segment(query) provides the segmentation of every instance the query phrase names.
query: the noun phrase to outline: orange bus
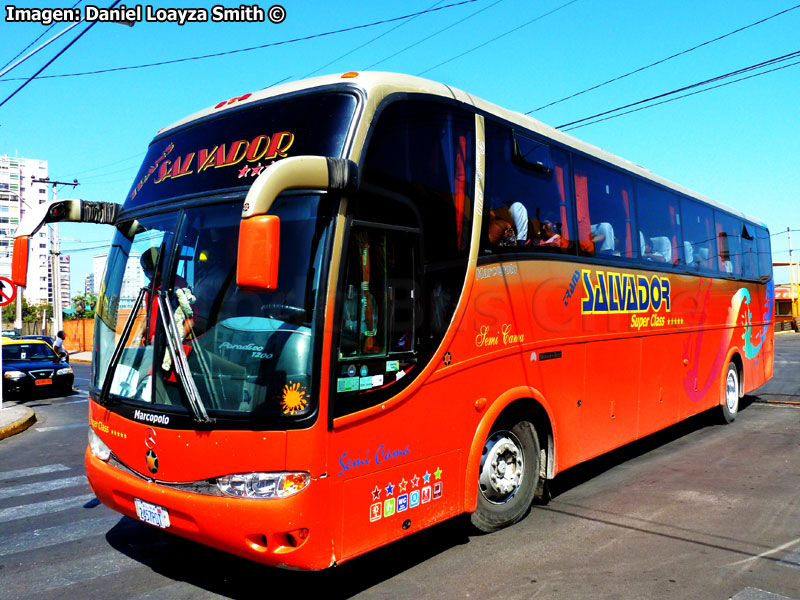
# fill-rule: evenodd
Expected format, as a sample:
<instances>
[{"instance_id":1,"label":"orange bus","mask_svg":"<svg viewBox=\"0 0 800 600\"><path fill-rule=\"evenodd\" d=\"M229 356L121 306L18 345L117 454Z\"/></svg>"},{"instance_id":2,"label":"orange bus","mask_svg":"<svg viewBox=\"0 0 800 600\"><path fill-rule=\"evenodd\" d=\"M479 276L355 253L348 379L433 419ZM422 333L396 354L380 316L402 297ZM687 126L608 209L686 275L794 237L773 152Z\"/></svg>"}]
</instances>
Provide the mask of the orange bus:
<instances>
[{"instance_id":1,"label":"orange bus","mask_svg":"<svg viewBox=\"0 0 800 600\"><path fill-rule=\"evenodd\" d=\"M548 500L548 481L570 467L711 408L728 422L736 417L740 396L771 378L773 367L773 288L768 231L763 224L550 127L442 84L407 76L378 73L349 73L291 83L222 102L157 133L123 205L67 200L48 205L16 232L14 279L24 282L27 237L44 222L58 220L110 223L116 228L98 301L85 466L92 489L105 505L167 531L268 565L306 569L328 568L464 512L480 531L492 531L523 519L534 500ZM142 274L137 297L122 290L125 273Z\"/></svg>"}]
</instances>

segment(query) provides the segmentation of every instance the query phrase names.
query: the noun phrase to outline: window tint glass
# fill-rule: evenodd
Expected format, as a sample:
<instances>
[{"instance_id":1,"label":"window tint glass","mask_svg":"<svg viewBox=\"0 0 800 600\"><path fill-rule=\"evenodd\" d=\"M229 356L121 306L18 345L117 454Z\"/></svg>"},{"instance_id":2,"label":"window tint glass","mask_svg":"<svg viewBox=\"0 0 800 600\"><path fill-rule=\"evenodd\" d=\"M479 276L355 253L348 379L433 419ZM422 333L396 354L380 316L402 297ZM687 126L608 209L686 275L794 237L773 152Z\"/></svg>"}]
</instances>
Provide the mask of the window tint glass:
<instances>
[{"instance_id":1,"label":"window tint glass","mask_svg":"<svg viewBox=\"0 0 800 600\"><path fill-rule=\"evenodd\" d=\"M742 225L741 221L730 215L715 210L716 229L718 244L718 269L722 274L737 278L742 276L742 265L741 242Z\"/></svg>"},{"instance_id":2,"label":"window tint glass","mask_svg":"<svg viewBox=\"0 0 800 600\"><path fill-rule=\"evenodd\" d=\"M567 200L571 195L568 176L568 156L566 152L543 143L500 124L489 122L487 126L486 181L485 195L487 208L483 240L486 252L496 252L505 249L574 253L574 225L572 221L572 212Z\"/></svg>"},{"instance_id":3,"label":"window tint glass","mask_svg":"<svg viewBox=\"0 0 800 600\"><path fill-rule=\"evenodd\" d=\"M638 244L642 258L647 262L663 263L667 265L676 266L682 265L684 261L684 252L680 232L680 216L678 204L678 197L674 194L663 189L641 182L637 182L637 210Z\"/></svg>"},{"instance_id":4,"label":"window tint glass","mask_svg":"<svg viewBox=\"0 0 800 600\"><path fill-rule=\"evenodd\" d=\"M759 278L772 278L772 261L770 243L770 236L768 230L758 227L756 229L756 237L758 257L759 273Z\"/></svg>"},{"instance_id":5,"label":"window tint glass","mask_svg":"<svg viewBox=\"0 0 800 600\"><path fill-rule=\"evenodd\" d=\"M634 231L632 197L632 184L629 177L609 168L576 156L573 160L579 248L582 255L615 256L625 258L634 258L638 241L634 241Z\"/></svg>"},{"instance_id":6,"label":"window tint glass","mask_svg":"<svg viewBox=\"0 0 800 600\"><path fill-rule=\"evenodd\" d=\"M715 257L716 253L715 230L713 210L709 207L684 198L681 201L681 213L685 262L690 271L702 273L716 273L718 269Z\"/></svg>"},{"instance_id":7,"label":"window tint glass","mask_svg":"<svg viewBox=\"0 0 800 600\"><path fill-rule=\"evenodd\" d=\"M425 235L426 256L464 258L468 255L472 224L472 214L474 158L474 116L465 112L452 110L442 104L423 102L397 102L384 110L369 146L364 175L365 181L411 199L421 214L423 223L431 228Z\"/></svg>"},{"instance_id":8,"label":"window tint glass","mask_svg":"<svg viewBox=\"0 0 800 600\"><path fill-rule=\"evenodd\" d=\"M743 279L759 279L759 271L757 249L755 235L755 228L752 224L742 223L741 228L742 275Z\"/></svg>"}]
</instances>

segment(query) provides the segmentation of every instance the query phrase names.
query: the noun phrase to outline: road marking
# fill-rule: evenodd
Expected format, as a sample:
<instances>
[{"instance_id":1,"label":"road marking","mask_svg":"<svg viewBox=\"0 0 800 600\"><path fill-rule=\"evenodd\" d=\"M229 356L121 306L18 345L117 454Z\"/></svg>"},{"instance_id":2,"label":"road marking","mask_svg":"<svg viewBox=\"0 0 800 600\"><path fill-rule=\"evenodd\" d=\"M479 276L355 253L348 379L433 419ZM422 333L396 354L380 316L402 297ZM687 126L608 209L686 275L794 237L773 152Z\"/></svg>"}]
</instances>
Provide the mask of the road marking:
<instances>
[{"instance_id":1,"label":"road marking","mask_svg":"<svg viewBox=\"0 0 800 600\"><path fill-rule=\"evenodd\" d=\"M0 556L4 556L42 548L95 536L103 536L123 518L119 514L97 518L75 521L70 523L13 534L0 536Z\"/></svg>"},{"instance_id":2,"label":"road marking","mask_svg":"<svg viewBox=\"0 0 800 600\"><path fill-rule=\"evenodd\" d=\"M5 575L2 584L4 593L14 598L27 598L40 597L48 592L64 588L78 583L82 583L113 574L136 569L151 570L146 565L119 552L113 551L88 556L72 561L48 565L47 570L41 569L36 576L32 576L31 572L25 571L11 575Z\"/></svg>"},{"instance_id":3,"label":"road marking","mask_svg":"<svg viewBox=\"0 0 800 600\"><path fill-rule=\"evenodd\" d=\"M796 539L766 551L758 555L750 557L746 559L732 563L728 566L735 566L739 565L755 560L763 558L782 551L787 549L800 543L800 538L796 538Z\"/></svg>"},{"instance_id":4,"label":"road marking","mask_svg":"<svg viewBox=\"0 0 800 600\"><path fill-rule=\"evenodd\" d=\"M743 590L731 598L731 600L794 600L791 598L759 589L757 588L747 587Z\"/></svg>"},{"instance_id":5,"label":"road marking","mask_svg":"<svg viewBox=\"0 0 800 600\"><path fill-rule=\"evenodd\" d=\"M38 475L48 473L69 470L69 467L59 464L55 464L44 466L10 471L0 472L0 481Z\"/></svg>"},{"instance_id":6,"label":"road marking","mask_svg":"<svg viewBox=\"0 0 800 600\"><path fill-rule=\"evenodd\" d=\"M85 494L79 496L38 502L4 509L0 509L0 523L20 519L39 516L82 506L96 497L94 494Z\"/></svg>"},{"instance_id":7,"label":"road marking","mask_svg":"<svg viewBox=\"0 0 800 600\"><path fill-rule=\"evenodd\" d=\"M46 432L58 430L84 427L88 427L88 422L83 422L79 423L57 426L45 427L40 427L34 428L35 431L42 432Z\"/></svg>"},{"instance_id":8,"label":"road marking","mask_svg":"<svg viewBox=\"0 0 800 600\"><path fill-rule=\"evenodd\" d=\"M780 560L778 564L792 568L796 569L800 569L800 548L796 548L791 552L786 555Z\"/></svg>"},{"instance_id":9,"label":"road marking","mask_svg":"<svg viewBox=\"0 0 800 600\"><path fill-rule=\"evenodd\" d=\"M2 489L0 489L0 499L9 498L47 492L59 489L84 485L88 485L88 481L85 475L82 475L74 477L21 485Z\"/></svg>"}]
</instances>

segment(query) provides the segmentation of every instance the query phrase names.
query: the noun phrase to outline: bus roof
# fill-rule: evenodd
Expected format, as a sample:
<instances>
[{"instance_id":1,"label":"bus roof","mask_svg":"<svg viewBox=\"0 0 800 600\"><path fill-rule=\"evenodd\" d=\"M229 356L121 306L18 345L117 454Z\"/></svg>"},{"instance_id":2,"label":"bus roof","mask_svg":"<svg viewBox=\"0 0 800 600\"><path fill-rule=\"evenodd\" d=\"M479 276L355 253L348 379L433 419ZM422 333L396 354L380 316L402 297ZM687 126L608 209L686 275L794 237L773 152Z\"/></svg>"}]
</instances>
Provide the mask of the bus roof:
<instances>
[{"instance_id":1,"label":"bus roof","mask_svg":"<svg viewBox=\"0 0 800 600\"><path fill-rule=\"evenodd\" d=\"M323 76L280 84L255 92L223 101L180 120L158 132L158 136L202 118L217 114L226 109L302 91L349 84L364 91L372 110L367 113L368 117L386 96L396 93L425 94L453 99L513 123L585 154L606 162L671 189L678 193L697 199L759 225L765 226L761 220L659 176L648 169L583 141L522 113L507 109L445 84L411 75L383 72L354 72Z\"/></svg>"}]
</instances>

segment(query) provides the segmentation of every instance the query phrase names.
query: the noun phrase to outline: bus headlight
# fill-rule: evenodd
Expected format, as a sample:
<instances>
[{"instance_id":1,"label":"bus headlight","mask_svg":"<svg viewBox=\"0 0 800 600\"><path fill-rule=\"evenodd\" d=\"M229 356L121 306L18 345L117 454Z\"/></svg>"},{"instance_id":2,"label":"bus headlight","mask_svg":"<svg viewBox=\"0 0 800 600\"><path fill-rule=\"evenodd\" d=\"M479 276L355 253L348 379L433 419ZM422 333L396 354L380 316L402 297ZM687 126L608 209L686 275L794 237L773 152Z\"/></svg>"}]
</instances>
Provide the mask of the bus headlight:
<instances>
[{"instance_id":1,"label":"bus headlight","mask_svg":"<svg viewBox=\"0 0 800 600\"><path fill-rule=\"evenodd\" d=\"M91 427L88 431L88 438L90 450L95 457L104 462L107 462L110 458L111 452L110 448L106 445L94 431Z\"/></svg>"},{"instance_id":2,"label":"bus headlight","mask_svg":"<svg viewBox=\"0 0 800 600\"><path fill-rule=\"evenodd\" d=\"M236 497L260 499L277 498L283 498L294 495L306 487L310 481L310 474L302 472L266 473L260 472L255 473L235 474L218 477L216 481L218 487L224 494Z\"/></svg>"},{"instance_id":3,"label":"bus headlight","mask_svg":"<svg viewBox=\"0 0 800 600\"><path fill-rule=\"evenodd\" d=\"M25 377L25 373L20 371L12 370L11 371L7 371L3 374L4 378L12 380L17 381Z\"/></svg>"},{"instance_id":4,"label":"bus headlight","mask_svg":"<svg viewBox=\"0 0 800 600\"><path fill-rule=\"evenodd\" d=\"M56 375L67 375L73 372L70 366L65 368L61 368L56 371Z\"/></svg>"}]
</instances>

